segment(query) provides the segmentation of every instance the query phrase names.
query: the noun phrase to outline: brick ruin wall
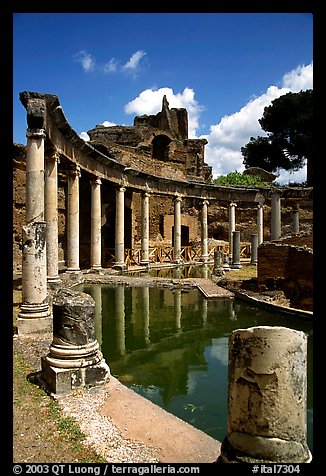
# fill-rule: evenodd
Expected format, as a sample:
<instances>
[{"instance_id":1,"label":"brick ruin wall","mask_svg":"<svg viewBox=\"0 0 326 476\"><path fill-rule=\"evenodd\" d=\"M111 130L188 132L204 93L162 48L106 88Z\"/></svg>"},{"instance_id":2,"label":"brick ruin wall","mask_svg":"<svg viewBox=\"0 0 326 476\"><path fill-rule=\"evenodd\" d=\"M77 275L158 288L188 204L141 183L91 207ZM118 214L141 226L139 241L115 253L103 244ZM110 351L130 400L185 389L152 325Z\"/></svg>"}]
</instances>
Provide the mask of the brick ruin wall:
<instances>
[{"instance_id":1,"label":"brick ruin wall","mask_svg":"<svg viewBox=\"0 0 326 476\"><path fill-rule=\"evenodd\" d=\"M264 290L281 289L289 300L292 307L313 311L313 235L309 233L300 233L299 235L285 238L277 242L264 242L258 248L257 280L260 290Z\"/></svg>"}]
</instances>

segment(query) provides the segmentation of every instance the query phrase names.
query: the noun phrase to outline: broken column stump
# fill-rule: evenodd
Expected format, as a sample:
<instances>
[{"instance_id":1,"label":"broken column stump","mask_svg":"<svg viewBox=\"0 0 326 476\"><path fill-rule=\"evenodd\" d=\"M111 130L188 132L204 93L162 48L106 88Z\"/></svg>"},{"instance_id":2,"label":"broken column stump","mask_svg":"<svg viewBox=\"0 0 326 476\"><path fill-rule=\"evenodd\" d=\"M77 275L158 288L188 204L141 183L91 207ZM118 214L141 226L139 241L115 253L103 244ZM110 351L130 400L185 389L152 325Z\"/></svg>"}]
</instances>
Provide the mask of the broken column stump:
<instances>
[{"instance_id":1,"label":"broken column stump","mask_svg":"<svg viewBox=\"0 0 326 476\"><path fill-rule=\"evenodd\" d=\"M302 332L283 327L258 326L246 329L235 330L230 336L229 341L228 413L227 435L222 444L218 463L302 463L311 461L311 454L306 442L307 436L307 424L306 420L307 410L306 390L307 386L306 368L307 358L307 336Z\"/></svg>"},{"instance_id":2,"label":"broken column stump","mask_svg":"<svg viewBox=\"0 0 326 476\"><path fill-rule=\"evenodd\" d=\"M85 293L63 288L57 294L53 302L53 338L48 356L42 357L42 378L48 385L53 393L60 394L68 393L76 388L88 385L92 386L106 383L109 379L110 370L103 357L95 333L95 302L91 296Z\"/></svg>"}]
</instances>

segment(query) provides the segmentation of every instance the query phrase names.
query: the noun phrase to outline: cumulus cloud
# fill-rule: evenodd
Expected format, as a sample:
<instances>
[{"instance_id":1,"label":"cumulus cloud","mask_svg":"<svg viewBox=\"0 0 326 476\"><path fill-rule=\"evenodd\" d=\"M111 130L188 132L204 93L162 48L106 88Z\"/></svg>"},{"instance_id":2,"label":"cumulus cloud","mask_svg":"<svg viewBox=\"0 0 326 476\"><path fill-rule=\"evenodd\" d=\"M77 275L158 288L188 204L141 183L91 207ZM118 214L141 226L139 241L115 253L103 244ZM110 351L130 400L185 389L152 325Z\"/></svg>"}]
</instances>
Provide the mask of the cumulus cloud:
<instances>
[{"instance_id":1,"label":"cumulus cloud","mask_svg":"<svg viewBox=\"0 0 326 476\"><path fill-rule=\"evenodd\" d=\"M163 88L155 89L147 89L143 91L134 99L127 104L124 109L127 114L141 115L145 114L149 115L156 114L161 111L163 95L166 95L170 108L186 108L188 112L188 134L190 139L196 137L196 130L199 126L199 117L201 112L204 108L199 104L195 98L195 91L187 86L181 93L174 93L173 89L166 87Z\"/></svg>"},{"instance_id":2,"label":"cumulus cloud","mask_svg":"<svg viewBox=\"0 0 326 476\"><path fill-rule=\"evenodd\" d=\"M289 92L299 92L299 90L313 89L313 67L312 63L309 65L301 66L285 74L282 79L280 87L275 86L271 86L260 96L250 100L240 111L228 116L224 116L218 124L211 125L209 134L204 136L208 141L205 151L205 159L207 163L213 167L213 176L225 175L236 170L240 172L244 170L241 148L250 140L250 137L265 136L265 132L262 130L258 121L262 116L265 107L270 105L273 100ZM295 181L300 181L299 177L303 177L303 170L299 170L296 174L291 174L290 180ZM277 182L282 183L289 180L288 174L282 173Z\"/></svg>"}]
</instances>

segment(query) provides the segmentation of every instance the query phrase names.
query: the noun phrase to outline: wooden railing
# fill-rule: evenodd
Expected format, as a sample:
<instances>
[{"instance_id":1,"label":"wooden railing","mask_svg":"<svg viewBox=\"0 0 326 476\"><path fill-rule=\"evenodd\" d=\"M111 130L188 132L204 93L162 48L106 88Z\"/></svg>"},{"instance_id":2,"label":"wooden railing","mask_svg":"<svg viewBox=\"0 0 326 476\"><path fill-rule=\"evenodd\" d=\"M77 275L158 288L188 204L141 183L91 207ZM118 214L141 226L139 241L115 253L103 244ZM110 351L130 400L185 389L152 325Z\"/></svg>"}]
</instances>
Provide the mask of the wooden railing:
<instances>
[{"instance_id":1,"label":"wooden railing","mask_svg":"<svg viewBox=\"0 0 326 476\"><path fill-rule=\"evenodd\" d=\"M166 245L166 246L149 247L149 261L152 263L169 263L174 261L174 247ZM181 249L181 257L183 262L200 261L201 256L200 247L184 246ZM141 259L141 248L132 248L134 249L125 248L125 263L127 266L134 265L140 265ZM225 253L229 252L229 243L224 243L209 247L208 255L212 260L214 257L214 251L222 251ZM114 248L107 248L105 251L105 264L114 264L115 260L115 252ZM251 247L250 243L243 243L240 247L240 255L242 258L246 258L250 257Z\"/></svg>"}]
</instances>

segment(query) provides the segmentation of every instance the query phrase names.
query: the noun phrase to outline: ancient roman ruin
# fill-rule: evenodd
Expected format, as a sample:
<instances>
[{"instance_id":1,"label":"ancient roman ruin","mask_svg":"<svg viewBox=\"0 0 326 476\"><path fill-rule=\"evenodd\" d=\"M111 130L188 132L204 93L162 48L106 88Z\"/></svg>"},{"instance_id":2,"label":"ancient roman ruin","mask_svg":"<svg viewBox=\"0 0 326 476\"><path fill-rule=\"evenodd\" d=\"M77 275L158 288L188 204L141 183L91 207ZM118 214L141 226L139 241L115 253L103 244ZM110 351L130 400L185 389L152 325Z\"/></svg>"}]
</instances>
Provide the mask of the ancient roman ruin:
<instances>
[{"instance_id":1,"label":"ancient roman ruin","mask_svg":"<svg viewBox=\"0 0 326 476\"><path fill-rule=\"evenodd\" d=\"M101 274L108 268L124 271L131 266L149 267L155 264L171 263L178 265L190 262L213 263L218 273L231 268L240 269L243 254L257 267L258 283L262 289L281 288L291 296L296 307L312 311L312 207L313 189L306 187L241 187L219 186L211 183L212 169L205 162L205 139L189 139L187 110L171 108L164 96L161 111L156 115L135 117L133 126L97 126L88 132L91 141L84 141L71 127L56 95L25 91L20 94L20 99L27 112L27 146L14 144L14 270L22 273L22 302L18 318L18 335L53 329L53 340L48 353L42 360L43 376L54 392L66 392L80 385L103 383L109 379L109 369L102 357L93 326L95 305L92 299L62 288L62 270L77 281L82 271ZM229 384L230 405L228 431L221 456L224 462L245 458L284 461L293 453L296 462L309 461L311 456L306 445L305 398L305 335L278 328L256 328L233 336L229 362L231 377ZM249 414L238 414L237 409L252 405L251 398L260 404ZM269 423L279 422L263 428L260 411L263 406ZM298 407L290 420L291 426L285 428L284 424L296 403ZM295 361L289 359L295 346L298 356ZM239 385L245 387L244 391L236 390ZM254 444L248 437L253 432ZM238 358L236 366L231 358Z\"/></svg>"}]
</instances>

